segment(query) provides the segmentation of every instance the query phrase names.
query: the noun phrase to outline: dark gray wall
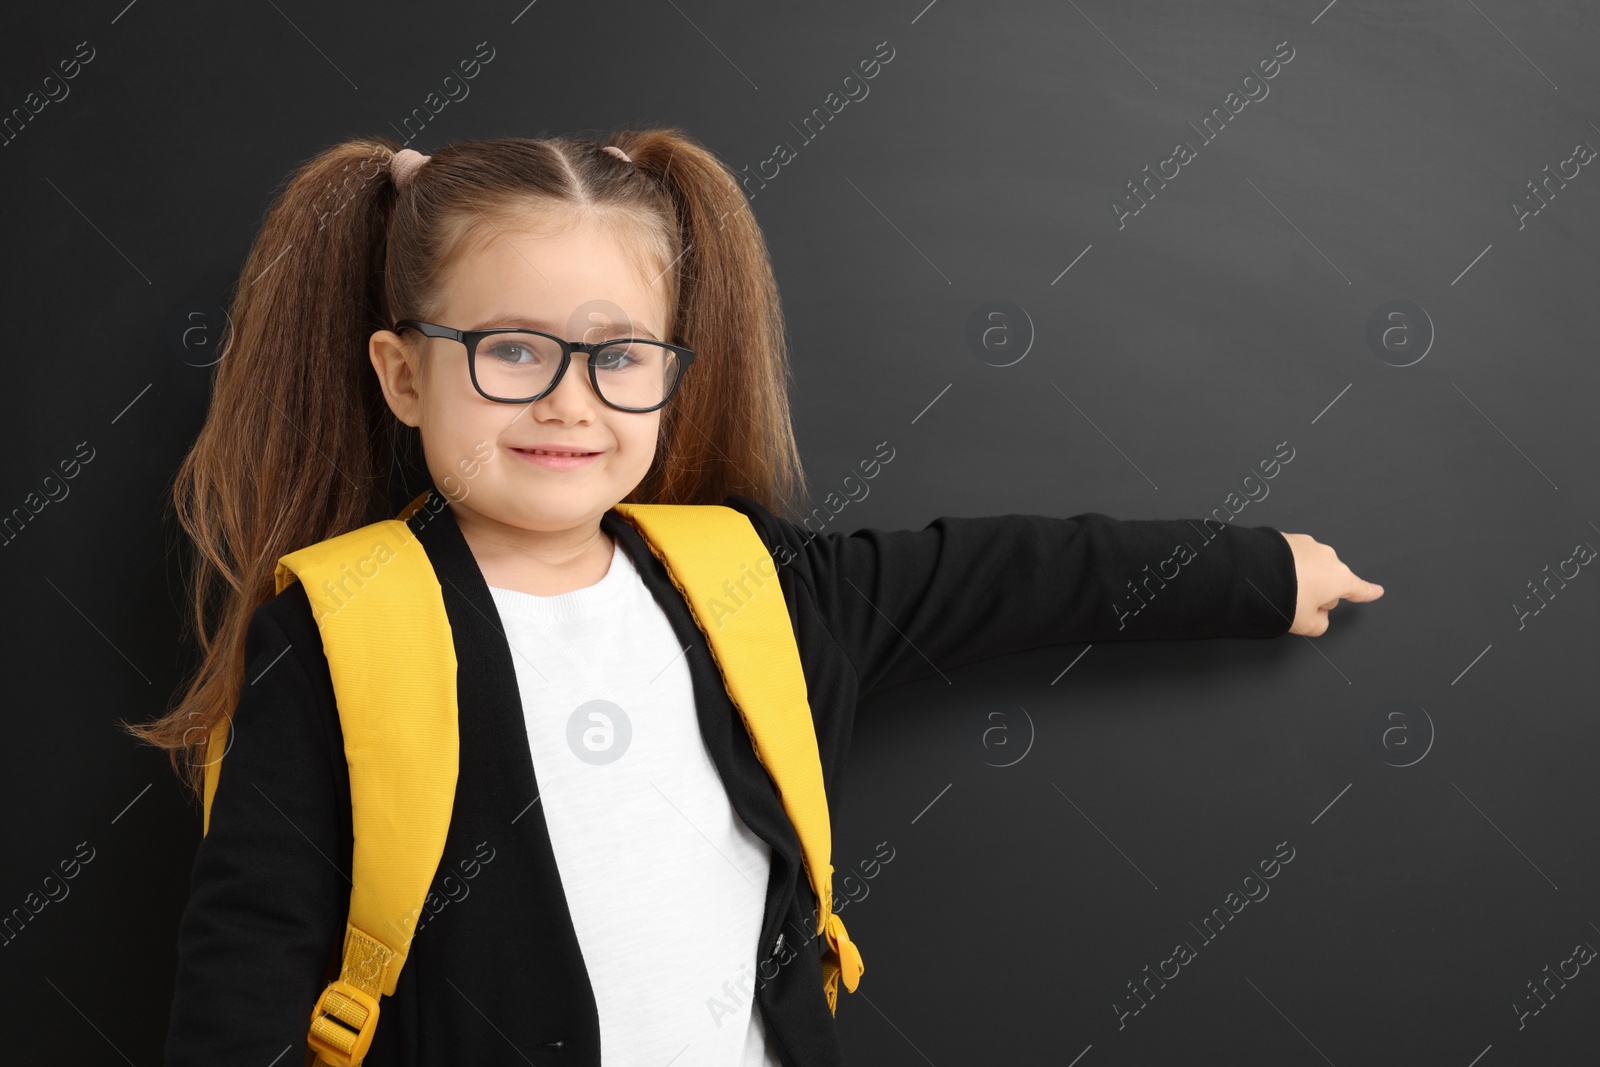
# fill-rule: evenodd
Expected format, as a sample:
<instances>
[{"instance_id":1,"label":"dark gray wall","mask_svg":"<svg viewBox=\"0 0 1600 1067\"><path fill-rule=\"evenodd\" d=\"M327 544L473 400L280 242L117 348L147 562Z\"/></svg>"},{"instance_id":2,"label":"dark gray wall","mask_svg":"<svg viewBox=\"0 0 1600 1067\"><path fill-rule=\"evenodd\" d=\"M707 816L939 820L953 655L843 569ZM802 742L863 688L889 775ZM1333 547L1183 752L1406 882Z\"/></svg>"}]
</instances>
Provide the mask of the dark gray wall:
<instances>
[{"instance_id":1,"label":"dark gray wall","mask_svg":"<svg viewBox=\"0 0 1600 1067\"><path fill-rule=\"evenodd\" d=\"M24 1059L148 1063L158 1060L197 820L161 759L109 725L160 713L190 660L164 491L203 417L210 373L174 341L184 323L217 315L273 187L296 162L338 138L391 129L484 40L497 57L413 142L424 151L460 137L602 131L621 123L679 123L752 173L785 142L793 153L751 202L771 242L795 345L797 422L818 504L885 441L895 454L832 529L917 527L938 515L1105 512L1134 519L1196 516L1263 489L1235 521L1316 535L1388 594L1376 605L1340 606L1325 637L1062 646L992 661L882 694L863 707L834 844L840 876L888 843L895 859L841 891L868 970L837 1018L854 1063L1578 1063L1593 1055L1600 981L1585 966L1541 1008L1529 988L1600 937L1595 636L1600 578L1567 559L1600 545L1595 479L1597 280L1600 10L1576 2L1003 4L595 4L137 5L87 8L11 14L0 47L0 112L19 106L77 51L94 56L0 151L10 404L0 508L19 506L65 460L93 456L3 551L8 661L3 912L19 906L74 852L93 857L3 950L8 1044ZM1294 857L1211 943L1193 929L1282 844ZM1182 943L1195 955L1139 1012L1129 988ZM796 127L833 92L857 95L807 141ZM1534 616L1529 582L1579 569ZM1269 483L1245 479L1285 441L1294 456ZM845 82L881 45L893 54L870 81ZM1245 77L1292 48L1267 81ZM974 322L1001 327L973 346Z\"/></svg>"}]
</instances>

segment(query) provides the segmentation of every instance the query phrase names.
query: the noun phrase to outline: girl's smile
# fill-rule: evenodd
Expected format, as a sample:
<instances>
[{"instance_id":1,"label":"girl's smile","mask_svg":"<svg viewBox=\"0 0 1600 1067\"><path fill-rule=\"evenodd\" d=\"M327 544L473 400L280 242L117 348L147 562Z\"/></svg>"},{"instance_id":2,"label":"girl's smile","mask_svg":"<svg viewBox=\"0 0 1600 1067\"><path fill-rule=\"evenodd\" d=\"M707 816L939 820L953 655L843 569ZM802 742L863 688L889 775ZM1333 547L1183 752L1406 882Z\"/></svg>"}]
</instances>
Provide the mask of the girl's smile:
<instances>
[{"instance_id":1,"label":"girl's smile","mask_svg":"<svg viewBox=\"0 0 1600 1067\"><path fill-rule=\"evenodd\" d=\"M513 447L509 449L517 457L539 467L555 470L570 470L588 466L600 458L601 452L581 452L525 449Z\"/></svg>"}]
</instances>

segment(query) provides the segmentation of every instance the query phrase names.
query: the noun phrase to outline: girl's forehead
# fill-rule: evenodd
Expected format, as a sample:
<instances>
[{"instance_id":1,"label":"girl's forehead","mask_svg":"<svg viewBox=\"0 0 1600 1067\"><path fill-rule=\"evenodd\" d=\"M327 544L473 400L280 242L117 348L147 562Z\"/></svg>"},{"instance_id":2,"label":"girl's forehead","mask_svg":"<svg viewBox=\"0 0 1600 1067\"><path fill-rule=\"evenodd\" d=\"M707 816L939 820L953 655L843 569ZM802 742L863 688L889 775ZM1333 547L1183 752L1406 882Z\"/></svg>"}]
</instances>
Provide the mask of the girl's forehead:
<instances>
[{"instance_id":1,"label":"girl's forehead","mask_svg":"<svg viewBox=\"0 0 1600 1067\"><path fill-rule=\"evenodd\" d=\"M637 322L659 332L667 319L665 275L645 273L632 251L604 229L588 227L551 233L504 231L461 257L443 279L442 307L464 323L449 323L458 328L491 328L496 325L560 324L579 333L596 325Z\"/></svg>"}]
</instances>

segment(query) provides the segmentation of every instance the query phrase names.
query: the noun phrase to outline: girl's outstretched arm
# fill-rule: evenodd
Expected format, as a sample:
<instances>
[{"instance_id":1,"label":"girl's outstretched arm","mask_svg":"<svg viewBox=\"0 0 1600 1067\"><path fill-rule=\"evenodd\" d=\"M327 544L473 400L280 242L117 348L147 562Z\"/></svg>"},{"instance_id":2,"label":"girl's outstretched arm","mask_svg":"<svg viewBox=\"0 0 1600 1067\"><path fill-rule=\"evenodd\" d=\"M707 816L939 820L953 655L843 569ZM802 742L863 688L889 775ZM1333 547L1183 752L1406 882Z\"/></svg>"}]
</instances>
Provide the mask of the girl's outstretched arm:
<instances>
[{"instance_id":1,"label":"girl's outstretched arm","mask_svg":"<svg viewBox=\"0 0 1600 1067\"><path fill-rule=\"evenodd\" d=\"M349 839L347 783L341 795L337 770L344 766L344 753L325 660L303 591L297 584L253 615L246 637L246 671L212 805L209 832L202 838L194 863L190 897L180 922L177 973L165 1054L166 1067L304 1062L311 1010L326 983L324 970L343 935L349 899ZM292 645L277 617L293 606L303 610L307 633L294 621Z\"/></svg>"},{"instance_id":2,"label":"girl's outstretched arm","mask_svg":"<svg viewBox=\"0 0 1600 1067\"><path fill-rule=\"evenodd\" d=\"M1287 633L1297 613L1296 555L1288 538L1271 527L1240 527L1196 520L1120 520L1095 511L1064 519L1030 514L937 518L920 530L875 530L818 534L775 516L747 497L731 496L727 502L755 518L780 570L795 567L794 580L814 601L825 625L855 666L863 693L985 658L1045 645L1114 640L1237 636L1266 637Z\"/></svg>"}]
</instances>

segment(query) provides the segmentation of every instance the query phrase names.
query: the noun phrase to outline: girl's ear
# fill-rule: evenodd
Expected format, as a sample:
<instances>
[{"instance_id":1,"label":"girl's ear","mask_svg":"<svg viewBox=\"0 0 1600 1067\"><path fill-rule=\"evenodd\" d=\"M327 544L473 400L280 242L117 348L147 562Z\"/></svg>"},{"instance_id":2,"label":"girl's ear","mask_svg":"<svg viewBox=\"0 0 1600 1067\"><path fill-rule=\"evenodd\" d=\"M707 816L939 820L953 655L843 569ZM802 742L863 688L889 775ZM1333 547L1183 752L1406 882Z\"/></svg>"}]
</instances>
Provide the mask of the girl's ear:
<instances>
[{"instance_id":1,"label":"girl's ear","mask_svg":"<svg viewBox=\"0 0 1600 1067\"><path fill-rule=\"evenodd\" d=\"M397 333L387 330L381 330L374 333L369 341L369 354L386 400L396 417L405 424L414 428L420 424L421 399L417 390L416 356Z\"/></svg>"}]
</instances>

